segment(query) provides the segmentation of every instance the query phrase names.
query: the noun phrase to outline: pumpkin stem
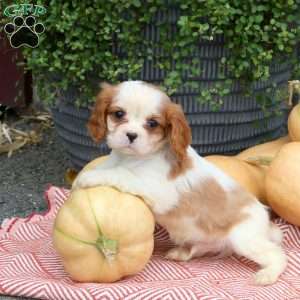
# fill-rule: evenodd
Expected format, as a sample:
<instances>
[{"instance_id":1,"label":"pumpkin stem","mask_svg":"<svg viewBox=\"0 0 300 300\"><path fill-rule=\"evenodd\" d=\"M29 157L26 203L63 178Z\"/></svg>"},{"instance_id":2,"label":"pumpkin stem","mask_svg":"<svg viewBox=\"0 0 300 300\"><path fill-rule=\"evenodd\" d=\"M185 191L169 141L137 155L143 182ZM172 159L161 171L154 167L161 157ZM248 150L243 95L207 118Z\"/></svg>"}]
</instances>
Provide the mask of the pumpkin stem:
<instances>
[{"instance_id":1,"label":"pumpkin stem","mask_svg":"<svg viewBox=\"0 0 300 300\"><path fill-rule=\"evenodd\" d=\"M245 159L242 159L246 162L250 164L257 165L255 166L264 165L269 166L275 157L259 156L255 157L249 157Z\"/></svg>"},{"instance_id":2,"label":"pumpkin stem","mask_svg":"<svg viewBox=\"0 0 300 300\"><path fill-rule=\"evenodd\" d=\"M110 260L114 259L116 254L117 254L118 248L118 242L115 240L114 240L104 237L102 234L97 240L95 245L98 250L104 255L106 259Z\"/></svg>"}]
</instances>

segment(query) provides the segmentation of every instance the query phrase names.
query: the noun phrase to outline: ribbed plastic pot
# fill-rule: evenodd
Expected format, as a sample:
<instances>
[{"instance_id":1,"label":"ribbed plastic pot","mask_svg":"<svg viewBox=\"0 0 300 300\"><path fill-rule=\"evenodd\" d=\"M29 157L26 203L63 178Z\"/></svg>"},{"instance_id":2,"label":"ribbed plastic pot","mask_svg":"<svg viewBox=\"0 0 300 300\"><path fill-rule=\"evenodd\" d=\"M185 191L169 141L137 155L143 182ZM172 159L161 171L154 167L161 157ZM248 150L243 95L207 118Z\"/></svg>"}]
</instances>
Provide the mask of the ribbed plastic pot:
<instances>
[{"instance_id":1,"label":"ribbed plastic pot","mask_svg":"<svg viewBox=\"0 0 300 300\"><path fill-rule=\"evenodd\" d=\"M283 134L284 126L286 122L286 114L266 117L256 99L256 95L270 88L275 95L275 90L286 85L290 77L291 69L290 62L286 61L281 63L273 63L271 67L271 75L268 81L257 81L252 85L253 97L247 97L237 80L231 86L230 93L223 98L224 102L221 108L216 112L211 109L209 105L200 104L196 99L199 93L189 88L179 88L178 92L172 96L172 100L182 105L192 130L193 140L192 145L201 155L214 154L233 154L258 143L276 138ZM108 153L108 147L104 144L96 145L88 135L86 125L90 112L88 108L76 108L73 104L78 96L75 90L71 89L65 92L62 91L56 106L52 108L54 123L69 155L74 168L80 169L88 162L98 156ZM230 55L226 49L223 36L216 36L213 41L201 41L192 57L200 57L202 74L197 80L201 90L212 86L217 82L221 82L225 80L220 71L221 57ZM155 67L152 61L145 61L139 79L158 84L162 84L165 77L164 72ZM174 25L178 17L178 10L170 9L166 15L157 15L158 21L166 17ZM153 24L147 27L145 33L147 38L157 40L159 28ZM271 111L278 103L274 103L267 109ZM277 87L272 86L276 83Z\"/></svg>"},{"instance_id":2,"label":"ribbed plastic pot","mask_svg":"<svg viewBox=\"0 0 300 300\"><path fill-rule=\"evenodd\" d=\"M183 106L188 121L191 127L193 139L192 144L199 154L205 155L212 154L234 154L246 148L267 140L271 140L276 138L283 134L286 122L286 114L265 117L264 113L254 99L245 98L241 92L236 92L232 91L226 98L222 107L219 111L215 112L205 105L201 105L195 100L195 96L186 91L182 93L174 95L173 100ZM77 107L71 102L75 102L76 96L71 92L66 92L59 100L57 105L52 108L53 120L59 136L66 149L74 168L79 170L88 162L97 157L108 153L109 151L105 143L98 145L94 143L88 134L86 126L91 111L85 107ZM272 74L271 81L281 84L286 82L289 76L289 69L283 68Z\"/></svg>"}]
</instances>

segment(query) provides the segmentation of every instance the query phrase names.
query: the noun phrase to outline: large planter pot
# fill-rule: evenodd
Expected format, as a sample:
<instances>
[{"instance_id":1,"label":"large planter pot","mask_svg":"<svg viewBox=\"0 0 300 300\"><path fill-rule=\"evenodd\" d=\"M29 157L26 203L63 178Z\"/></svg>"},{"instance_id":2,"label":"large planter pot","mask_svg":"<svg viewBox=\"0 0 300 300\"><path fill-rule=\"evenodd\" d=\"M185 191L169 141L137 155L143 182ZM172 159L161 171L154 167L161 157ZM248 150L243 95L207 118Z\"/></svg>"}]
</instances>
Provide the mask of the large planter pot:
<instances>
[{"instance_id":1,"label":"large planter pot","mask_svg":"<svg viewBox=\"0 0 300 300\"><path fill-rule=\"evenodd\" d=\"M212 111L208 105L200 105L195 99L196 96L186 91L182 93L174 95L173 100L183 106L187 118L192 129L193 140L192 145L201 155L214 154L234 154L246 148L267 140L275 139L284 133L286 121L286 114L269 116L267 118L255 99L244 97L242 92L237 89L233 89L229 95L225 98L224 104L220 110L216 112ZM61 94L58 104L52 108L53 119L58 133L69 155L74 168L78 170L82 168L86 163L99 156L110 152L105 143L96 145L89 136L87 130L86 126L90 113L90 109L86 107L77 107L73 104L77 93L71 90ZM278 65L271 77L270 82L285 83L289 77L289 68L285 65ZM211 68L211 72L207 72L206 78L201 78L205 84L215 79L216 75ZM146 73L141 77L145 80L153 82L157 82L154 77ZM267 87L268 85L261 87L258 82L256 89L260 90ZM207 63L208 67L212 63L210 59Z\"/></svg>"},{"instance_id":2,"label":"large planter pot","mask_svg":"<svg viewBox=\"0 0 300 300\"><path fill-rule=\"evenodd\" d=\"M273 63L271 67L271 77L266 81L258 81L251 86L254 93L253 97L247 97L237 80L233 83L229 94L224 97L224 103L218 111L213 111L209 105L200 104L196 99L199 93L189 88L182 88L172 96L172 100L182 105L192 130L193 145L197 152L203 155L216 153L233 154L243 149L254 145L260 142L276 138L282 134L287 114L267 116L267 117L256 100L255 96L269 88L275 93L275 89L285 86L290 77L291 65L287 61L282 63ZM106 154L109 150L105 144L95 145L87 133L86 125L90 112L88 108L76 108L73 104L78 96L76 90L71 89L65 92L61 91L57 104L52 110L56 128L69 154L74 167L78 170L89 161L100 155ZM226 49L223 36L218 36L212 41L200 41L195 56L201 58L201 75L197 80L200 85L200 90L210 87L217 82L223 82L224 78L219 70L222 57L230 55ZM165 74L154 66L152 61L145 61L139 79L158 84L162 84ZM153 24L145 30L146 38L156 39L158 27ZM171 23L176 22L176 10L169 10L169 18ZM273 110L278 103L273 102L267 110ZM275 82L277 87L272 87Z\"/></svg>"}]
</instances>

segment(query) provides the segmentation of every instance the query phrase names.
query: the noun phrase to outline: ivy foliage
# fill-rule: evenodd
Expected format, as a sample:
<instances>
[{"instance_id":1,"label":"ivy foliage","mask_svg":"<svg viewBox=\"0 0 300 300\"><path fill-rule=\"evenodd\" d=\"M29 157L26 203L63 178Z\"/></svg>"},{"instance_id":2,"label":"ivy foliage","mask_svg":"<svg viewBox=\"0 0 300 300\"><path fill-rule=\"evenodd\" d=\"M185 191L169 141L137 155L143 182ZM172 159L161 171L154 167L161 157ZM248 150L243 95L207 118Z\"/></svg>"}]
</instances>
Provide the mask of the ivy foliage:
<instances>
[{"instance_id":1,"label":"ivy foliage","mask_svg":"<svg viewBox=\"0 0 300 300\"><path fill-rule=\"evenodd\" d=\"M229 93L232 80L236 78L248 84L258 80L267 80L270 75L270 63L279 57L292 58L300 33L300 7L299 0L190 0L184 1L174 0L170 1L164 0L99 0L65 0L37 0L34 4L44 5L48 12L39 18L46 28L45 32L40 36L40 45L34 49L23 47L23 53L27 61L27 67L34 72L42 99L49 102L55 98L59 90L65 90L71 87L76 87L82 96L76 100L78 105L85 105L92 101L99 81L103 80L114 83L126 79L139 79L145 61L151 61L165 73L164 84L170 94L176 91L179 86L185 85L195 89L199 88L196 78L201 75L200 61L196 58L191 58L200 40L214 41L216 36L224 35L225 45L230 55L221 58L221 69L227 70L227 80L199 93L199 100L211 102L212 105L222 104L222 97ZM163 16L168 9L175 9L178 15L175 21L165 17L157 18L158 14ZM151 26L160 34L158 40L145 36L146 28ZM2 9L12 1L1 1ZM15 3L26 3L26 1L15 1Z\"/></svg>"}]
</instances>

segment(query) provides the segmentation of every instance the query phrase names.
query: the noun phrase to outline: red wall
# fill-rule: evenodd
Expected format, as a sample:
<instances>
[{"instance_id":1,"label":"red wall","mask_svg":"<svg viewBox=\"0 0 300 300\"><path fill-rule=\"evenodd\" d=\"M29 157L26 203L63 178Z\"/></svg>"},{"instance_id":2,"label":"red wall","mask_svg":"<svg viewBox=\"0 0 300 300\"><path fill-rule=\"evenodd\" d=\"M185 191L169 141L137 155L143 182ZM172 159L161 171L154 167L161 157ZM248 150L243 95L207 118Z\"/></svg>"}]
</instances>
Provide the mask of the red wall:
<instances>
[{"instance_id":1,"label":"red wall","mask_svg":"<svg viewBox=\"0 0 300 300\"><path fill-rule=\"evenodd\" d=\"M22 62L23 60L20 50L12 48L9 43L4 33L0 33L0 104L2 104L10 107L23 106L25 105L25 83L26 81L23 72L23 68L16 65L16 62ZM19 95L17 103L15 98ZM18 80L18 86L15 85Z\"/></svg>"}]
</instances>

